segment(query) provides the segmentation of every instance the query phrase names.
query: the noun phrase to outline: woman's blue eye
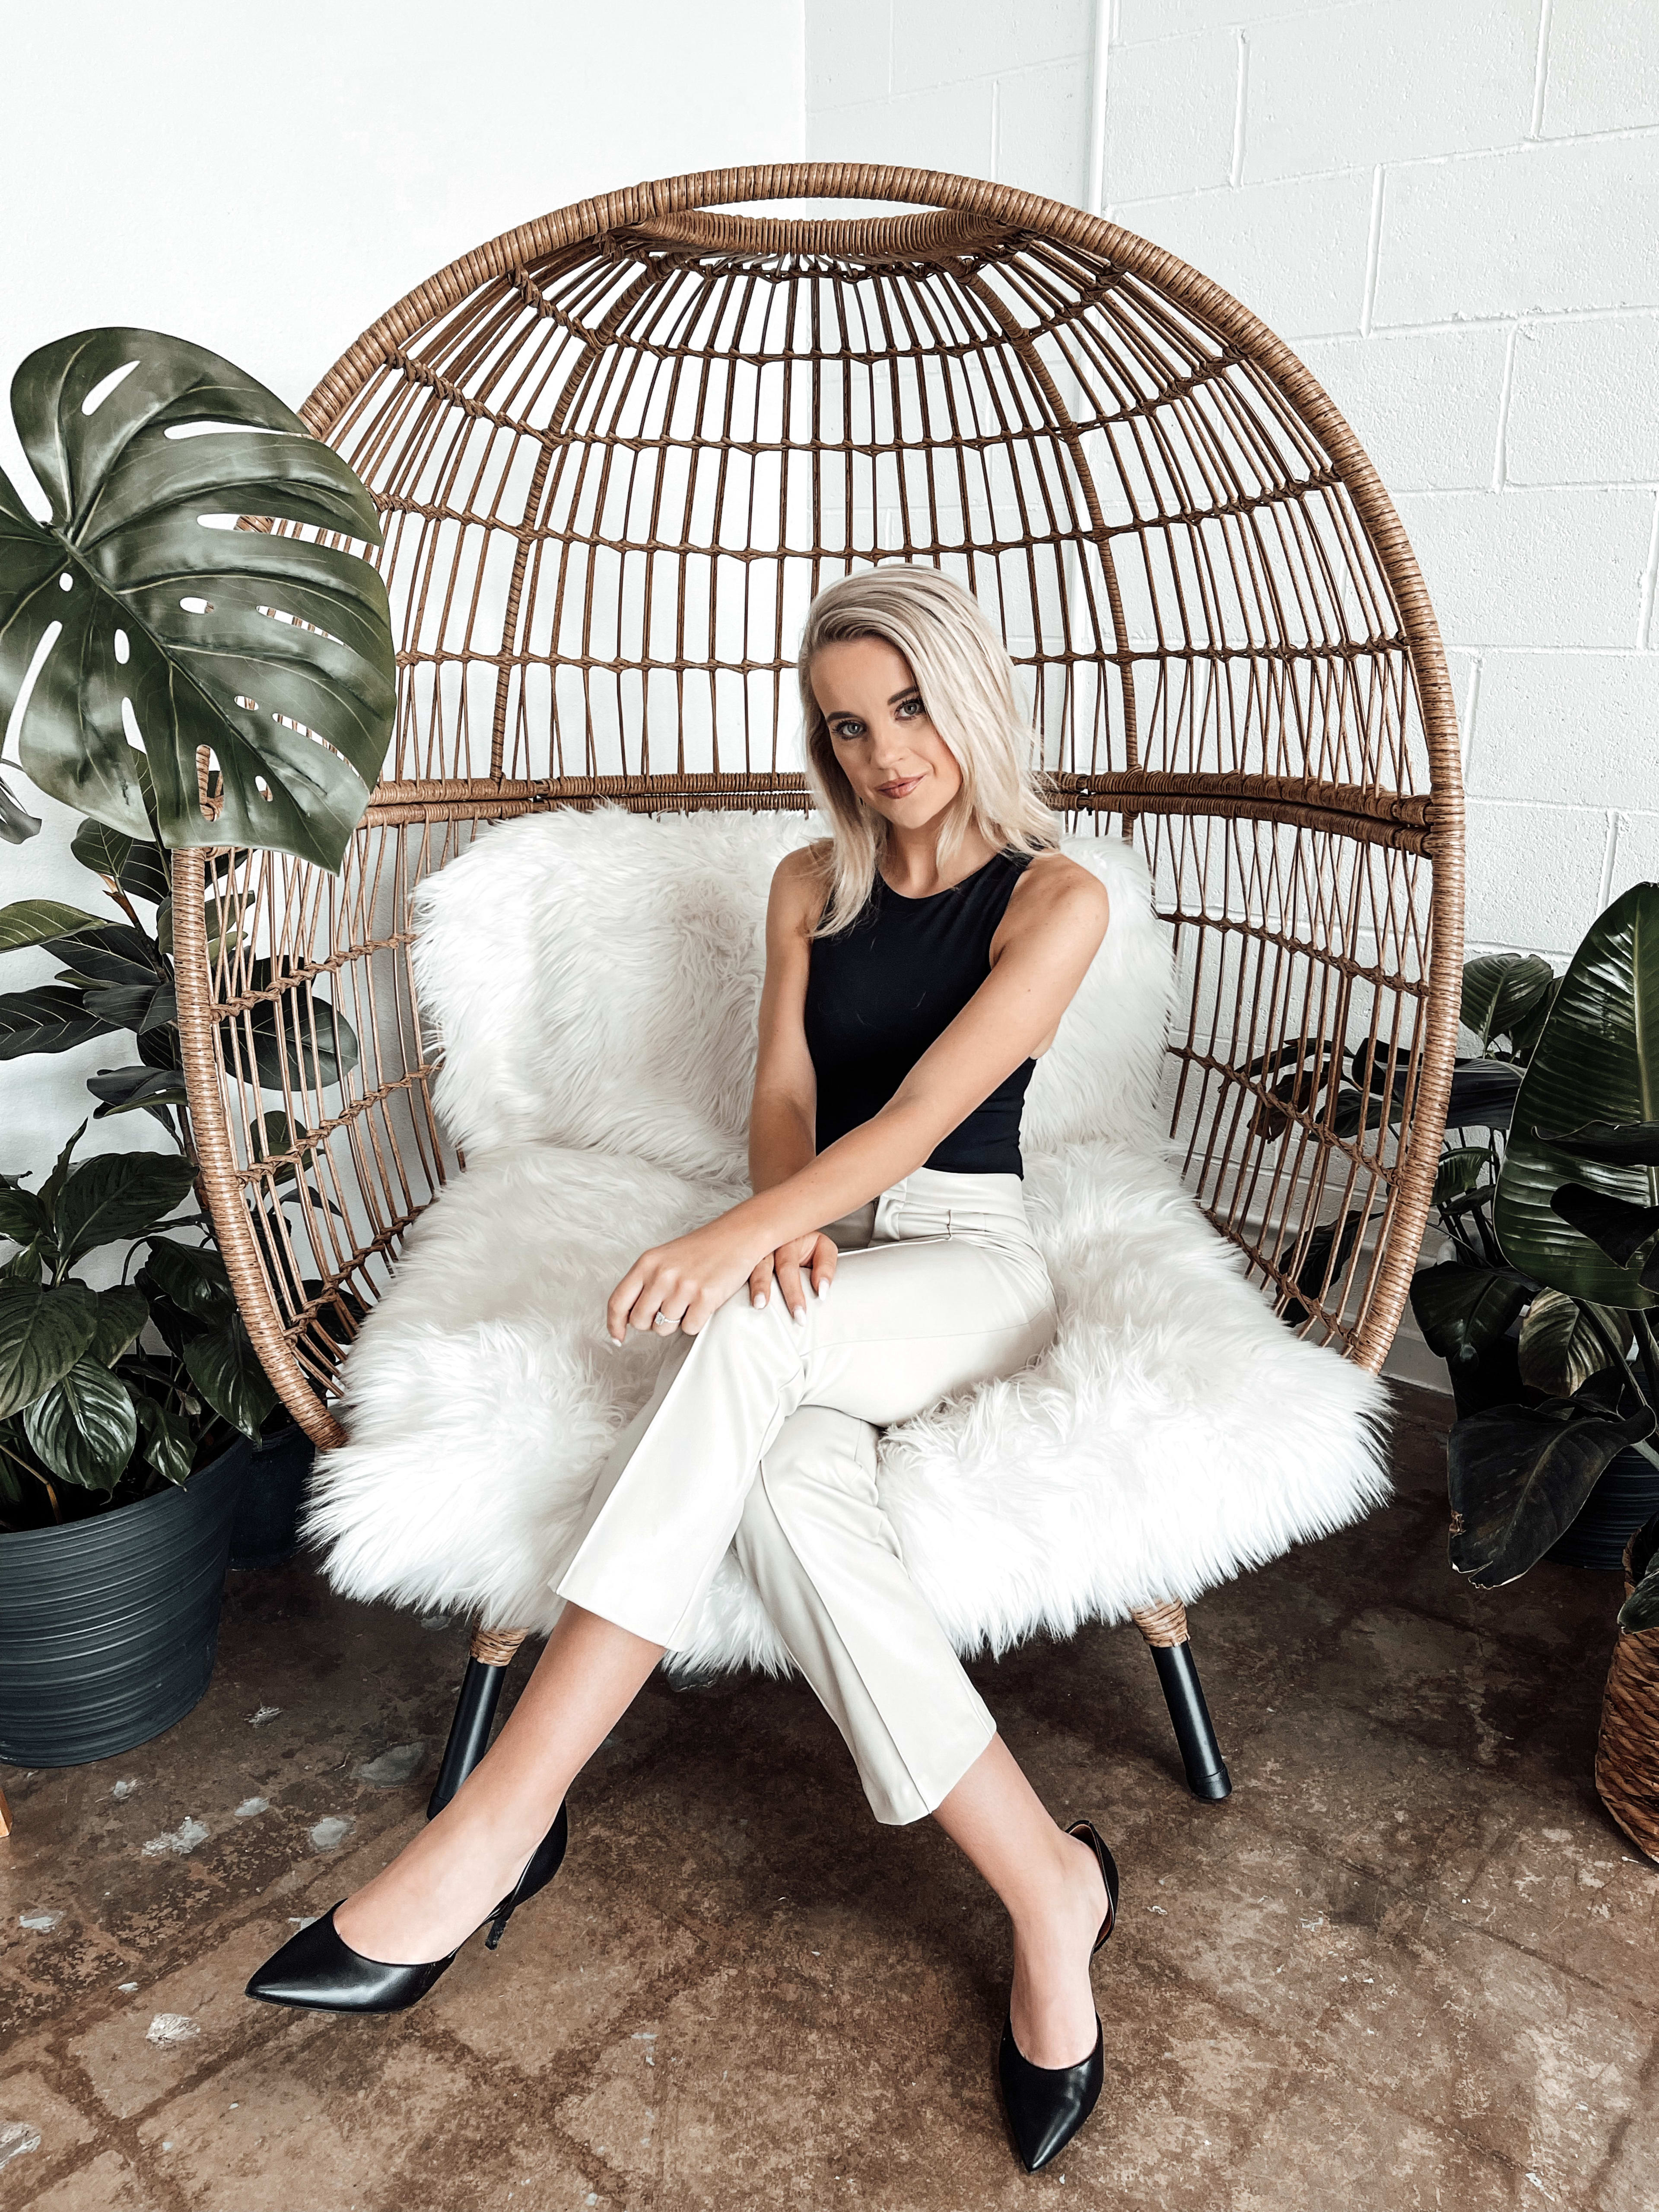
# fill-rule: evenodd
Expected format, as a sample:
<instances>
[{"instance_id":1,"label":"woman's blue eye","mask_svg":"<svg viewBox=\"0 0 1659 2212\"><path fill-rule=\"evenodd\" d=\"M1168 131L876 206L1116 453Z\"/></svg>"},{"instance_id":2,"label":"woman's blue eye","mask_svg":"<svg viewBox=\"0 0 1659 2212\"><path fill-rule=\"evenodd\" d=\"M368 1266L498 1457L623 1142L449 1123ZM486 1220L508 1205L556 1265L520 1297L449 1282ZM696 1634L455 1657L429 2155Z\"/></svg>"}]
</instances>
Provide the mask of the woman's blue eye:
<instances>
[{"instance_id":1,"label":"woman's blue eye","mask_svg":"<svg viewBox=\"0 0 1659 2212\"><path fill-rule=\"evenodd\" d=\"M896 712L897 716L906 718L925 712L924 705L919 697L912 697L901 702Z\"/></svg>"}]
</instances>

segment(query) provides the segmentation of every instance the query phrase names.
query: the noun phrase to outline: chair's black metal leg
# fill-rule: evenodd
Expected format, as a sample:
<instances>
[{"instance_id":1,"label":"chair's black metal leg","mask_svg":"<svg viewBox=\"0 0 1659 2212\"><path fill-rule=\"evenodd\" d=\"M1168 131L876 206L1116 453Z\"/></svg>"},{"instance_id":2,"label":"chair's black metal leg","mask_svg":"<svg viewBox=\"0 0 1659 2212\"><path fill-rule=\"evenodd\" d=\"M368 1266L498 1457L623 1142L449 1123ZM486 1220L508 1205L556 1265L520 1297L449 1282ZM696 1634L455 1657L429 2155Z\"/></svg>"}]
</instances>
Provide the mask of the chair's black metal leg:
<instances>
[{"instance_id":1,"label":"chair's black metal leg","mask_svg":"<svg viewBox=\"0 0 1659 2212\"><path fill-rule=\"evenodd\" d=\"M507 1663L489 1663L474 1656L469 1657L436 1784L426 1808L428 1820L443 1809L482 1759L488 1744Z\"/></svg>"},{"instance_id":2,"label":"chair's black metal leg","mask_svg":"<svg viewBox=\"0 0 1659 2212\"><path fill-rule=\"evenodd\" d=\"M1220 1752L1188 1642L1183 1641L1174 1644L1152 1644L1152 1655L1181 1751L1189 1790L1200 1799L1213 1802L1223 1801L1231 1794L1231 1780Z\"/></svg>"}]
</instances>

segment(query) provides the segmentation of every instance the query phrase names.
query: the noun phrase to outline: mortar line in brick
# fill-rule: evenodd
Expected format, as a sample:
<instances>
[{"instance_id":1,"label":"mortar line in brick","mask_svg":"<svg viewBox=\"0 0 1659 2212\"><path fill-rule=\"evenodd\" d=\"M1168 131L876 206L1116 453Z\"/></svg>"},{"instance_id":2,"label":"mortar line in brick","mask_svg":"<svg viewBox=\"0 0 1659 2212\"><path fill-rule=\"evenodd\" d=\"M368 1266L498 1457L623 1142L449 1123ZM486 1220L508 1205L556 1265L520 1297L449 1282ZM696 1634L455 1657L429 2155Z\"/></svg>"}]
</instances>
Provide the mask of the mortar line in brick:
<instances>
[{"instance_id":1,"label":"mortar line in brick","mask_svg":"<svg viewBox=\"0 0 1659 2212\"><path fill-rule=\"evenodd\" d=\"M1659 499L1656 499L1652 529L1644 574L1636 641L1637 649L1644 649L1650 638L1656 574L1659 570Z\"/></svg>"},{"instance_id":2,"label":"mortar line in brick","mask_svg":"<svg viewBox=\"0 0 1659 2212\"><path fill-rule=\"evenodd\" d=\"M1377 163L1373 173L1372 193L1368 221L1367 252L1360 319L1361 336L1369 337L1371 331L1380 264L1384 196L1384 164Z\"/></svg>"},{"instance_id":3,"label":"mortar line in brick","mask_svg":"<svg viewBox=\"0 0 1659 2212\"><path fill-rule=\"evenodd\" d=\"M1474 753L1483 659L1478 651L1472 657L1470 676L1462 732L1462 772L1466 788L1468 785Z\"/></svg>"},{"instance_id":4,"label":"mortar line in brick","mask_svg":"<svg viewBox=\"0 0 1659 2212\"><path fill-rule=\"evenodd\" d=\"M1246 30L1242 26L1236 33L1237 48L1236 92L1233 141L1230 177L1231 185L1236 187L1243 183L1245 155L1249 71L1249 40Z\"/></svg>"},{"instance_id":5,"label":"mortar line in brick","mask_svg":"<svg viewBox=\"0 0 1659 2212\"><path fill-rule=\"evenodd\" d=\"M1541 139L1547 80L1549 47L1553 0L1540 0L1538 31L1535 52L1534 97L1528 134L1533 140Z\"/></svg>"},{"instance_id":6,"label":"mortar line in brick","mask_svg":"<svg viewBox=\"0 0 1659 2212\"><path fill-rule=\"evenodd\" d=\"M1517 345L1522 323L1518 319L1507 333L1501 378L1491 487L1496 492L1505 485L1507 467L1507 434Z\"/></svg>"},{"instance_id":7,"label":"mortar line in brick","mask_svg":"<svg viewBox=\"0 0 1659 2212\"><path fill-rule=\"evenodd\" d=\"M1601 915L1613 898L1613 868L1620 853L1620 826L1624 821L1624 815L1615 807L1608 807L1608 840L1601 851L1601 880L1595 902L1595 911Z\"/></svg>"}]
</instances>

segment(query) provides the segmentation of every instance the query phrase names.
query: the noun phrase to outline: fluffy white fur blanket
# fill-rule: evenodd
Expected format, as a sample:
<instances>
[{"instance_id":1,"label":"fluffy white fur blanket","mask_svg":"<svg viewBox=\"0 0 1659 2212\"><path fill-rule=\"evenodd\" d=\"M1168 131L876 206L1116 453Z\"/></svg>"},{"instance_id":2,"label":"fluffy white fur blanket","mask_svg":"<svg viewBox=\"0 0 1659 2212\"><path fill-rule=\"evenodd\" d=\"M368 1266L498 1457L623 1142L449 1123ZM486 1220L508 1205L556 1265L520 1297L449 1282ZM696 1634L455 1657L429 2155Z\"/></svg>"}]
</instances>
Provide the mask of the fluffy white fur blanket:
<instances>
[{"instance_id":1,"label":"fluffy white fur blanket","mask_svg":"<svg viewBox=\"0 0 1659 2212\"><path fill-rule=\"evenodd\" d=\"M711 814L645 818L610 811L528 817L489 830L416 893L416 984L444 1045L435 1103L469 1165L422 1217L344 1368L344 1445L319 1455L308 1518L337 1588L354 1595L471 1611L492 1625L547 1628L574 1522L612 1435L649 1393L662 1346L635 1337L622 1353L605 1345L602 1301L639 1249L706 1219L741 1196L767 883L779 858L817 826L779 817ZM879 1459L883 1497L916 1581L963 1654L1182 1597L1351 1521L1387 1495L1376 1425L1386 1396L1376 1378L1290 1333L1185 1192L1153 1115L1173 968L1140 857L1121 841L1078 837L1066 846L1114 894L1108 939L1033 1080L1024 1120L1028 1204L1057 1288L1061 1322L1054 1347L1029 1370L929 1410L886 1432ZM788 1664L769 1618L728 1554L682 1668Z\"/></svg>"}]
</instances>

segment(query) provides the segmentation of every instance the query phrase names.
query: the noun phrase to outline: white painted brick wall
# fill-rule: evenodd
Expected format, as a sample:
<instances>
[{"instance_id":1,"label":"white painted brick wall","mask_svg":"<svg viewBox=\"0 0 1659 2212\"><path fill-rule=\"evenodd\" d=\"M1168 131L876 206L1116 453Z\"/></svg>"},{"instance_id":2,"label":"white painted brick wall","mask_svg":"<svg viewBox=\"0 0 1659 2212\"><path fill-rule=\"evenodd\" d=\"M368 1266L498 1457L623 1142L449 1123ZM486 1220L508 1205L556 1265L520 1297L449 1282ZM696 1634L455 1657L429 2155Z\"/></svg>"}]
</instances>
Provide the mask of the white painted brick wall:
<instances>
[{"instance_id":1,"label":"white painted brick wall","mask_svg":"<svg viewBox=\"0 0 1659 2212\"><path fill-rule=\"evenodd\" d=\"M1399 506L1438 611L1458 701L1470 798L1469 947L1540 950L1561 965L1586 923L1617 890L1659 868L1659 0L1118 0L1012 8L996 0L806 0L808 155L927 162L1085 203L1096 173L1102 212L1174 250L1243 299L1299 351L1354 425ZM1091 77L1103 68L1102 143L1089 144Z\"/></svg>"}]
</instances>

